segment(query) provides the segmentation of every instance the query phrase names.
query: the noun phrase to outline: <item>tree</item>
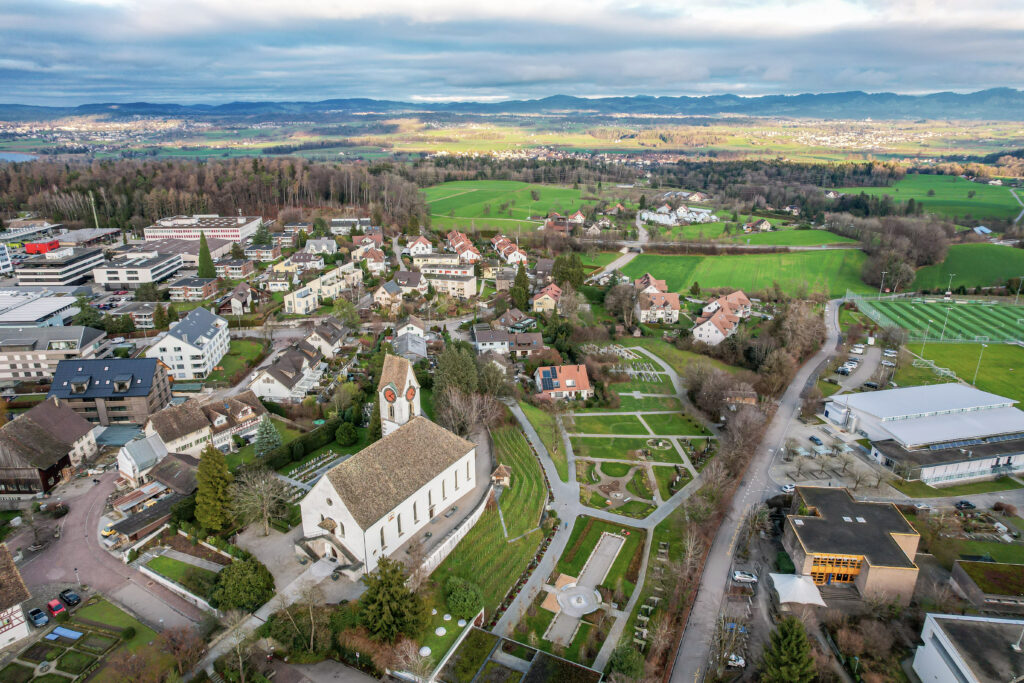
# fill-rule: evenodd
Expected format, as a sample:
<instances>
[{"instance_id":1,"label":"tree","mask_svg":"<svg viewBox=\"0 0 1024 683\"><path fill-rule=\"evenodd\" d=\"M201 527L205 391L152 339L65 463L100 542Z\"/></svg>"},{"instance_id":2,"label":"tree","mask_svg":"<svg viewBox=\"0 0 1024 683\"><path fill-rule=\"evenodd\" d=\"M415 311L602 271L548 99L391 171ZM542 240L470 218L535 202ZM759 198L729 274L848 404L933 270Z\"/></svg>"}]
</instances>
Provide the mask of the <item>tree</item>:
<instances>
[{"instance_id":1,"label":"tree","mask_svg":"<svg viewBox=\"0 0 1024 683\"><path fill-rule=\"evenodd\" d=\"M462 579L456 576L450 576L445 584L446 603L449 610L454 616L469 619L475 616L483 607L484 603L481 590L476 584Z\"/></svg>"},{"instance_id":2,"label":"tree","mask_svg":"<svg viewBox=\"0 0 1024 683\"><path fill-rule=\"evenodd\" d=\"M173 657L179 676L182 676L196 665L206 651L206 643L194 629L185 627L171 627L160 633L158 637L159 650Z\"/></svg>"},{"instance_id":3,"label":"tree","mask_svg":"<svg viewBox=\"0 0 1024 683\"><path fill-rule=\"evenodd\" d=\"M220 531L228 521L227 505L229 488L232 480L224 454L218 449L209 444L202 452L197 472L196 519L203 528L215 532Z\"/></svg>"},{"instance_id":4,"label":"tree","mask_svg":"<svg viewBox=\"0 0 1024 683\"><path fill-rule=\"evenodd\" d=\"M605 296L604 303L606 310L611 314L620 318L627 329L632 327L638 295L635 287L630 284L621 284L610 288Z\"/></svg>"},{"instance_id":5,"label":"tree","mask_svg":"<svg viewBox=\"0 0 1024 683\"><path fill-rule=\"evenodd\" d=\"M254 440L254 450L257 457L262 457L277 448L283 445L282 439L268 414L264 416L259 425Z\"/></svg>"},{"instance_id":6,"label":"tree","mask_svg":"<svg viewBox=\"0 0 1024 683\"><path fill-rule=\"evenodd\" d=\"M179 321L180 317L176 308L173 303L167 305L167 317L168 323L175 322Z\"/></svg>"},{"instance_id":7,"label":"tree","mask_svg":"<svg viewBox=\"0 0 1024 683\"><path fill-rule=\"evenodd\" d=\"M333 303L333 313L342 323L352 328L357 328L360 322L359 315L355 305L349 300L342 297L337 297Z\"/></svg>"},{"instance_id":8,"label":"tree","mask_svg":"<svg viewBox=\"0 0 1024 683\"><path fill-rule=\"evenodd\" d=\"M365 576L366 591L360 599L360 621L366 627L371 639L393 643L401 633L413 637L420 632L426 619L425 605L406 585L406 575L404 567L401 563L389 558L383 558L373 572Z\"/></svg>"},{"instance_id":9,"label":"tree","mask_svg":"<svg viewBox=\"0 0 1024 683\"><path fill-rule=\"evenodd\" d=\"M94 307L89 304L89 300L84 296L80 296L76 298L76 306L80 311L73 316L73 324L95 328L99 329L103 327L103 315Z\"/></svg>"},{"instance_id":10,"label":"tree","mask_svg":"<svg viewBox=\"0 0 1024 683\"><path fill-rule=\"evenodd\" d=\"M159 304L154 308L153 317L153 324L155 329L162 329L168 326L167 310L163 305Z\"/></svg>"},{"instance_id":11,"label":"tree","mask_svg":"<svg viewBox=\"0 0 1024 683\"><path fill-rule=\"evenodd\" d=\"M270 532L270 520L287 516L290 491L289 486L272 472L264 468L254 468L243 471L231 485L230 490L231 510L235 518L245 525L255 522L261 523L263 527L263 535L268 536Z\"/></svg>"},{"instance_id":12,"label":"tree","mask_svg":"<svg viewBox=\"0 0 1024 683\"><path fill-rule=\"evenodd\" d=\"M358 440L358 433L356 427L350 422L343 422L336 431L335 436L336 440L341 446L346 447L355 444Z\"/></svg>"},{"instance_id":13,"label":"tree","mask_svg":"<svg viewBox=\"0 0 1024 683\"><path fill-rule=\"evenodd\" d=\"M201 278L216 278L216 272L206 238L204 233L200 233L200 239L198 261L198 270L197 275Z\"/></svg>"},{"instance_id":14,"label":"tree","mask_svg":"<svg viewBox=\"0 0 1024 683\"><path fill-rule=\"evenodd\" d=\"M700 296L701 290L699 283L700 282L694 281L689 291L692 296L696 297Z\"/></svg>"},{"instance_id":15,"label":"tree","mask_svg":"<svg viewBox=\"0 0 1024 683\"><path fill-rule=\"evenodd\" d=\"M528 308L530 287L529 280L523 263L519 262L517 273L514 279L512 288L510 290L510 295L515 306L521 310L525 310Z\"/></svg>"},{"instance_id":16,"label":"tree","mask_svg":"<svg viewBox=\"0 0 1024 683\"><path fill-rule=\"evenodd\" d=\"M371 416L369 428L369 440L371 444L382 438L382 427L379 400L376 400L371 409Z\"/></svg>"},{"instance_id":17,"label":"tree","mask_svg":"<svg viewBox=\"0 0 1024 683\"><path fill-rule=\"evenodd\" d=\"M448 344L438 359L437 367L434 374L434 388L435 394L439 393L449 386L454 386L465 393L476 393L478 386L478 374L473 354L466 347L455 344Z\"/></svg>"},{"instance_id":18,"label":"tree","mask_svg":"<svg viewBox=\"0 0 1024 683\"><path fill-rule=\"evenodd\" d=\"M613 672L617 672L629 678L638 679L643 675L644 657L642 653L634 647L626 645L620 645L613 650L609 663L610 667Z\"/></svg>"},{"instance_id":19,"label":"tree","mask_svg":"<svg viewBox=\"0 0 1024 683\"><path fill-rule=\"evenodd\" d=\"M493 396L504 396L509 394L510 390L509 384L505 371L495 363L485 360L480 362L478 374L478 388L481 393Z\"/></svg>"},{"instance_id":20,"label":"tree","mask_svg":"<svg viewBox=\"0 0 1024 683\"><path fill-rule=\"evenodd\" d=\"M298 249L304 249L309 238L307 234L304 230L300 230L296 237L296 245Z\"/></svg>"},{"instance_id":21,"label":"tree","mask_svg":"<svg viewBox=\"0 0 1024 683\"><path fill-rule=\"evenodd\" d=\"M237 259L243 259L245 255L244 250L238 242L234 242L231 247L231 252L232 258Z\"/></svg>"},{"instance_id":22,"label":"tree","mask_svg":"<svg viewBox=\"0 0 1024 683\"><path fill-rule=\"evenodd\" d=\"M244 560L236 560L220 571L216 584L211 594L211 599L219 609L238 609L252 612L273 597L275 593L274 577L263 564L254 558Z\"/></svg>"},{"instance_id":23,"label":"tree","mask_svg":"<svg viewBox=\"0 0 1024 683\"><path fill-rule=\"evenodd\" d=\"M339 385L334 392L331 400L335 410L339 416L345 413L354 402L359 394L359 390L357 386L354 382L346 382Z\"/></svg>"},{"instance_id":24,"label":"tree","mask_svg":"<svg viewBox=\"0 0 1024 683\"><path fill-rule=\"evenodd\" d=\"M147 282L139 285L135 292L135 301L152 302L159 301L162 297L155 283L151 282Z\"/></svg>"},{"instance_id":25,"label":"tree","mask_svg":"<svg viewBox=\"0 0 1024 683\"><path fill-rule=\"evenodd\" d=\"M815 679L814 663L811 657L811 650L803 624L794 617L790 616L782 620L771 634L769 644L763 654L760 675L760 680L766 683L809 683Z\"/></svg>"},{"instance_id":26,"label":"tree","mask_svg":"<svg viewBox=\"0 0 1024 683\"><path fill-rule=\"evenodd\" d=\"M272 238L268 228L262 221L257 229L252 238L252 245L268 245L272 243Z\"/></svg>"}]
</instances>

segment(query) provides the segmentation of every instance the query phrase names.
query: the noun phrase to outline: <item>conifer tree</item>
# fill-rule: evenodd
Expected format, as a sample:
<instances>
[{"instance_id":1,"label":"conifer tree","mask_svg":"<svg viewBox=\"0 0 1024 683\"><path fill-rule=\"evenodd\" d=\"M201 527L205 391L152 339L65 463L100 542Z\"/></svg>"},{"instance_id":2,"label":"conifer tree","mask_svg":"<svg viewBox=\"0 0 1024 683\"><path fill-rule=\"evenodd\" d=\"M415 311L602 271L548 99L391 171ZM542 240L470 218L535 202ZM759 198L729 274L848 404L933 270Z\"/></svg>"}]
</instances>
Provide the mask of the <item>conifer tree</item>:
<instances>
[{"instance_id":1,"label":"conifer tree","mask_svg":"<svg viewBox=\"0 0 1024 683\"><path fill-rule=\"evenodd\" d=\"M197 275L201 278L216 278L216 272L206 238L205 233L201 233L198 258L198 270Z\"/></svg>"},{"instance_id":2,"label":"conifer tree","mask_svg":"<svg viewBox=\"0 0 1024 683\"><path fill-rule=\"evenodd\" d=\"M360 612L360 623L365 626L372 639L387 642L394 642L400 634L416 636L422 628L426 620L425 607L420 598L407 587L404 565L387 557L380 561L376 570L362 579L368 588L359 600Z\"/></svg>"},{"instance_id":3,"label":"conifer tree","mask_svg":"<svg viewBox=\"0 0 1024 683\"><path fill-rule=\"evenodd\" d=\"M382 438L382 427L379 400L375 401L371 410L371 420L369 428L369 440L372 444Z\"/></svg>"},{"instance_id":4,"label":"conifer tree","mask_svg":"<svg viewBox=\"0 0 1024 683\"><path fill-rule=\"evenodd\" d=\"M268 415L265 415L258 426L254 441L254 449L257 456L262 457L284 444L281 437Z\"/></svg>"},{"instance_id":5,"label":"conifer tree","mask_svg":"<svg viewBox=\"0 0 1024 683\"><path fill-rule=\"evenodd\" d=\"M759 681L766 683L809 683L815 679L815 670L806 633L803 624L794 617L787 617L781 621L771 635L769 644L763 654Z\"/></svg>"},{"instance_id":6,"label":"conifer tree","mask_svg":"<svg viewBox=\"0 0 1024 683\"><path fill-rule=\"evenodd\" d=\"M228 520L229 487L232 481L232 476L228 469L226 459L223 453L211 444L206 447L201 454L197 474L197 485L195 517L203 528L216 533L225 527Z\"/></svg>"}]
</instances>

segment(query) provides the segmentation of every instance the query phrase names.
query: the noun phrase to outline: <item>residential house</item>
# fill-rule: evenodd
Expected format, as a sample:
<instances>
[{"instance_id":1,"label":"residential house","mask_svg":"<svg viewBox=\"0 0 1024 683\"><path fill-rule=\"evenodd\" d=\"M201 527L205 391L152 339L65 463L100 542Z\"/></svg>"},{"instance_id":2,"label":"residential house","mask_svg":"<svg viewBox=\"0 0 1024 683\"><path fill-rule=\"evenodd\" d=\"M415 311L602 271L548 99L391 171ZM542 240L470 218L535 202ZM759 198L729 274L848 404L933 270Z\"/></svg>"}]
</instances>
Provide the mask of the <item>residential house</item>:
<instances>
[{"instance_id":1,"label":"residential house","mask_svg":"<svg viewBox=\"0 0 1024 683\"><path fill-rule=\"evenodd\" d=\"M496 291L499 292L509 291L513 287L516 274L516 270L512 268L501 268L495 275L495 281Z\"/></svg>"},{"instance_id":2,"label":"residential house","mask_svg":"<svg viewBox=\"0 0 1024 683\"><path fill-rule=\"evenodd\" d=\"M549 258L539 258L536 263L532 272L534 284L541 287L551 282L553 277L554 260Z\"/></svg>"},{"instance_id":3,"label":"residential house","mask_svg":"<svg viewBox=\"0 0 1024 683\"><path fill-rule=\"evenodd\" d=\"M403 294L414 296L427 293L428 288L428 284L422 273L414 271L399 271L395 273L394 280L396 284L400 287Z\"/></svg>"},{"instance_id":4,"label":"residential house","mask_svg":"<svg viewBox=\"0 0 1024 683\"><path fill-rule=\"evenodd\" d=\"M542 334L538 332L531 333L527 332L516 332L512 336L511 354L518 359L526 359L531 357L537 355L547 348L544 344Z\"/></svg>"},{"instance_id":5,"label":"residential house","mask_svg":"<svg viewBox=\"0 0 1024 683\"><path fill-rule=\"evenodd\" d=\"M668 289L665 281L654 278L650 273L646 273L644 276L634 281L634 288L638 294L666 293Z\"/></svg>"},{"instance_id":6,"label":"residential house","mask_svg":"<svg viewBox=\"0 0 1024 683\"><path fill-rule=\"evenodd\" d=\"M123 316L127 315L131 318L135 328L139 330L155 329L154 314L157 307L163 305L156 302L132 302L117 309L116 316Z\"/></svg>"},{"instance_id":7,"label":"residential house","mask_svg":"<svg viewBox=\"0 0 1024 683\"><path fill-rule=\"evenodd\" d=\"M148 417L170 403L171 397L170 381L163 365L154 358L138 358L128 359L108 358L65 360L58 364L49 394L64 401L77 413L89 421L105 426L112 424L144 424Z\"/></svg>"},{"instance_id":8,"label":"residential house","mask_svg":"<svg viewBox=\"0 0 1024 683\"><path fill-rule=\"evenodd\" d=\"M413 266L422 272L425 267L430 266L438 266L446 268L453 268L466 267L461 261L458 254L441 252L431 252L412 255Z\"/></svg>"},{"instance_id":9,"label":"residential house","mask_svg":"<svg viewBox=\"0 0 1024 683\"><path fill-rule=\"evenodd\" d=\"M585 222L586 218L582 211L578 210L567 218L567 222L575 226L582 226Z\"/></svg>"},{"instance_id":10,"label":"residential house","mask_svg":"<svg viewBox=\"0 0 1024 683\"><path fill-rule=\"evenodd\" d=\"M725 310L740 318L749 318L752 307L751 301L742 291L738 290L718 298L711 301L702 308L702 314L706 316L710 315L719 310Z\"/></svg>"},{"instance_id":11,"label":"residential house","mask_svg":"<svg viewBox=\"0 0 1024 683\"><path fill-rule=\"evenodd\" d=\"M305 286L297 290L287 293L284 297L284 310L285 314L307 316L312 314L319 309L320 305L319 300L314 291L309 286Z\"/></svg>"},{"instance_id":12,"label":"residential house","mask_svg":"<svg viewBox=\"0 0 1024 683\"><path fill-rule=\"evenodd\" d=\"M379 286L374 293L373 298L374 304L383 311L393 313L397 311L401 304L402 300L402 289L395 281L388 281Z\"/></svg>"},{"instance_id":13,"label":"residential house","mask_svg":"<svg viewBox=\"0 0 1024 683\"><path fill-rule=\"evenodd\" d=\"M539 313L549 314L556 311L562 292L558 286L552 283L546 286L533 296L531 302L532 312Z\"/></svg>"},{"instance_id":14,"label":"residential house","mask_svg":"<svg viewBox=\"0 0 1024 683\"><path fill-rule=\"evenodd\" d=\"M267 296L259 291L254 289L246 282L241 282L234 289L221 303L218 309L218 314L222 316L226 315L241 316L250 313L254 310L255 306L259 304L262 296Z\"/></svg>"},{"instance_id":15,"label":"residential house","mask_svg":"<svg viewBox=\"0 0 1024 683\"><path fill-rule=\"evenodd\" d=\"M305 251L311 254L332 255L338 253L338 245L335 239L331 238L321 238L317 239L309 239L306 244Z\"/></svg>"},{"instance_id":16,"label":"residential house","mask_svg":"<svg viewBox=\"0 0 1024 683\"><path fill-rule=\"evenodd\" d=\"M454 264L425 264L420 267L419 272L428 277L439 276L454 276L469 277L474 276L475 272L474 266L460 263Z\"/></svg>"},{"instance_id":17,"label":"residential house","mask_svg":"<svg viewBox=\"0 0 1024 683\"><path fill-rule=\"evenodd\" d=\"M481 259L481 255L479 251L465 234L458 231L452 230L446 236L446 242L448 249L456 254L462 263L475 263Z\"/></svg>"},{"instance_id":18,"label":"residential house","mask_svg":"<svg viewBox=\"0 0 1024 683\"><path fill-rule=\"evenodd\" d=\"M271 237L273 245L279 249L294 248L297 240L297 233L286 233L273 233Z\"/></svg>"},{"instance_id":19,"label":"residential house","mask_svg":"<svg viewBox=\"0 0 1024 683\"><path fill-rule=\"evenodd\" d=\"M274 261L282 256L282 248L279 244L273 243L266 245L252 245L244 249L244 255L246 259L258 262L267 262Z\"/></svg>"},{"instance_id":20,"label":"residential house","mask_svg":"<svg viewBox=\"0 0 1024 683\"><path fill-rule=\"evenodd\" d=\"M451 275L436 275L427 277L428 281L436 293L446 295L461 300L469 299L477 294L477 281L475 276L471 275L467 276Z\"/></svg>"},{"instance_id":21,"label":"residential house","mask_svg":"<svg viewBox=\"0 0 1024 683\"><path fill-rule=\"evenodd\" d=\"M216 275L220 278L238 280L243 279L255 272L255 267L253 261L246 259L222 259L214 264Z\"/></svg>"},{"instance_id":22,"label":"residential house","mask_svg":"<svg viewBox=\"0 0 1024 683\"><path fill-rule=\"evenodd\" d=\"M181 404L168 407L150 416L144 427L145 434L159 438L169 452L199 456L205 448L210 445L223 451L232 450L232 436L247 437L254 435L260 422L268 412L252 390L248 390L235 395L202 403L197 399L191 399Z\"/></svg>"},{"instance_id":23,"label":"residential house","mask_svg":"<svg viewBox=\"0 0 1024 683\"><path fill-rule=\"evenodd\" d=\"M635 311L636 320L640 323L661 323L674 324L678 322L680 309L679 293L667 293L657 292L655 293L643 293L638 296Z\"/></svg>"},{"instance_id":24,"label":"residential house","mask_svg":"<svg viewBox=\"0 0 1024 683\"><path fill-rule=\"evenodd\" d=\"M504 235L497 235L491 239L492 248L508 265L514 265L520 263L525 263L528 259L526 252Z\"/></svg>"},{"instance_id":25,"label":"residential house","mask_svg":"<svg viewBox=\"0 0 1024 683\"><path fill-rule=\"evenodd\" d=\"M744 224L743 229L744 233L757 232L766 232L772 230L772 225L767 219L759 218Z\"/></svg>"},{"instance_id":26,"label":"residential house","mask_svg":"<svg viewBox=\"0 0 1024 683\"><path fill-rule=\"evenodd\" d=\"M503 313L496 319L496 323L502 328L510 332L518 331L526 321L533 321L533 317L532 319L517 308L510 308Z\"/></svg>"},{"instance_id":27,"label":"residential house","mask_svg":"<svg viewBox=\"0 0 1024 683\"><path fill-rule=\"evenodd\" d=\"M317 324L305 339L306 343L317 349L326 359L333 359L340 351L340 347L348 334L347 328L336 318L329 316Z\"/></svg>"},{"instance_id":28,"label":"residential house","mask_svg":"<svg viewBox=\"0 0 1024 683\"><path fill-rule=\"evenodd\" d=\"M696 320L692 333L695 339L710 345L716 345L736 332L739 322L743 319L749 317L751 310L751 303L742 291L736 291L712 301L703 307L701 316Z\"/></svg>"},{"instance_id":29,"label":"residential house","mask_svg":"<svg viewBox=\"0 0 1024 683\"><path fill-rule=\"evenodd\" d=\"M490 352L495 352L506 356L510 350L512 342L512 335L502 330L496 330L484 325L479 325L474 328L474 346L478 355Z\"/></svg>"},{"instance_id":30,"label":"residential house","mask_svg":"<svg viewBox=\"0 0 1024 683\"><path fill-rule=\"evenodd\" d=\"M313 270L322 270L325 265L324 256L318 253L302 252L296 252L288 259L298 270L303 272Z\"/></svg>"},{"instance_id":31,"label":"residential house","mask_svg":"<svg viewBox=\"0 0 1024 683\"><path fill-rule=\"evenodd\" d=\"M290 277L277 275L271 275L264 283L264 290L271 292L287 292L291 289L292 281Z\"/></svg>"},{"instance_id":32,"label":"residential house","mask_svg":"<svg viewBox=\"0 0 1024 683\"><path fill-rule=\"evenodd\" d=\"M427 330L426 326L422 320L415 316L409 316L397 324L394 333L396 337L406 334L412 334L425 339L427 334Z\"/></svg>"},{"instance_id":33,"label":"residential house","mask_svg":"<svg viewBox=\"0 0 1024 683\"><path fill-rule=\"evenodd\" d=\"M63 326L57 327L0 328L0 381L39 383L50 383L59 362L71 359L101 358L110 354L109 340L106 333L100 330L81 326Z\"/></svg>"},{"instance_id":34,"label":"residential house","mask_svg":"<svg viewBox=\"0 0 1024 683\"><path fill-rule=\"evenodd\" d=\"M280 353L271 365L258 371L249 386L258 397L272 400L297 402L302 400L307 394L315 389L327 366L322 361L323 356L317 349L304 341L299 341Z\"/></svg>"},{"instance_id":35,"label":"residential house","mask_svg":"<svg viewBox=\"0 0 1024 683\"><path fill-rule=\"evenodd\" d=\"M551 399L584 399L592 397L594 394L585 365L564 365L560 366L545 366L537 368L533 378L539 395Z\"/></svg>"},{"instance_id":36,"label":"residential house","mask_svg":"<svg viewBox=\"0 0 1024 683\"><path fill-rule=\"evenodd\" d=\"M412 363L415 363L426 358L428 354L426 338L409 332L396 337L394 341L394 346L396 354Z\"/></svg>"},{"instance_id":37,"label":"residential house","mask_svg":"<svg viewBox=\"0 0 1024 683\"><path fill-rule=\"evenodd\" d=\"M126 443L119 450L117 456L117 462L120 479L131 488L138 488L149 481L149 471L169 452L163 440L156 434L148 436L141 436Z\"/></svg>"},{"instance_id":38,"label":"residential house","mask_svg":"<svg viewBox=\"0 0 1024 683\"><path fill-rule=\"evenodd\" d=\"M157 340L145 353L147 358L156 358L166 365L175 380L187 380L204 378L211 373L228 351L230 340L227 320L199 306L190 312L179 322L172 322L168 331L160 335Z\"/></svg>"},{"instance_id":39,"label":"residential house","mask_svg":"<svg viewBox=\"0 0 1024 683\"><path fill-rule=\"evenodd\" d=\"M349 235L355 230L368 230L371 226L371 220L368 216L361 218L335 218L331 219L329 228L332 235Z\"/></svg>"},{"instance_id":40,"label":"residential house","mask_svg":"<svg viewBox=\"0 0 1024 683\"><path fill-rule=\"evenodd\" d=\"M170 300L175 302L194 301L200 301L212 297L217 291L217 282L216 278L185 277L171 284L169 288Z\"/></svg>"},{"instance_id":41,"label":"residential house","mask_svg":"<svg viewBox=\"0 0 1024 683\"><path fill-rule=\"evenodd\" d=\"M426 254L430 253L434 250L431 244L424 236L419 236L407 243L406 249L411 256Z\"/></svg>"},{"instance_id":42,"label":"residential house","mask_svg":"<svg viewBox=\"0 0 1024 683\"><path fill-rule=\"evenodd\" d=\"M366 263L368 271L374 276L382 275L387 269L387 260L383 251L378 248L369 248L362 255L362 260Z\"/></svg>"},{"instance_id":43,"label":"residential house","mask_svg":"<svg viewBox=\"0 0 1024 683\"><path fill-rule=\"evenodd\" d=\"M34 406L23 414L5 423L0 429L0 493L13 494L44 493L69 477L73 468L97 455L97 447L92 424L73 411L67 402L51 397Z\"/></svg>"}]
</instances>

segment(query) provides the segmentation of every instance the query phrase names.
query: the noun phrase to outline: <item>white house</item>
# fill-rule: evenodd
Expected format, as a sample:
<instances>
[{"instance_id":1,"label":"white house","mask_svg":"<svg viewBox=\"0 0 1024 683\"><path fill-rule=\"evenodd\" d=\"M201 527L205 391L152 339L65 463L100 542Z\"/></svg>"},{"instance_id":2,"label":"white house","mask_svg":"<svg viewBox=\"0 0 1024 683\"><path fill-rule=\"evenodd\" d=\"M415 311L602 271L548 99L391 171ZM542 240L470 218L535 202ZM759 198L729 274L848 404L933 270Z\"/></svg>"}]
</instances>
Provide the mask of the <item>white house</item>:
<instances>
[{"instance_id":1,"label":"white house","mask_svg":"<svg viewBox=\"0 0 1024 683\"><path fill-rule=\"evenodd\" d=\"M168 407L150 416L144 427L145 435L158 437L166 447L166 451L197 456L209 445L224 450L231 449L232 436L244 437L254 434L262 417L268 412L252 391L245 391L239 394L201 404L198 399L191 399L182 404Z\"/></svg>"},{"instance_id":2,"label":"white house","mask_svg":"<svg viewBox=\"0 0 1024 683\"><path fill-rule=\"evenodd\" d=\"M378 392L378 403L394 407L403 400L408 403L383 424L385 436L330 470L318 481L300 503L303 533L302 543L318 555L337 558L345 574L354 579L375 569L382 558L395 554L403 544L417 537L435 516L443 513L457 500L472 491L476 483L475 445L420 415L418 387L408 361L389 355L385 361Z\"/></svg>"},{"instance_id":3,"label":"white house","mask_svg":"<svg viewBox=\"0 0 1024 683\"><path fill-rule=\"evenodd\" d=\"M312 288L308 286L306 286L285 295L284 300L284 309L286 314L305 315L309 315L315 312L319 307L319 300Z\"/></svg>"},{"instance_id":4,"label":"white house","mask_svg":"<svg viewBox=\"0 0 1024 683\"><path fill-rule=\"evenodd\" d=\"M24 582L10 552L5 544L0 544L0 648L7 648L32 634L32 630L20 604L30 599L31 595Z\"/></svg>"},{"instance_id":5,"label":"white house","mask_svg":"<svg viewBox=\"0 0 1024 683\"><path fill-rule=\"evenodd\" d=\"M153 434L148 436L131 440L120 448L117 455L117 462L120 475L133 489L147 482L147 476L149 472L169 451L159 435Z\"/></svg>"},{"instance_id":6,"label":"white house","mask_svg":"<svg viewBox=\"0 0 1024 683\"><path fill-rule=\"evenodd\" d=\"M426 338L426 326L421 319L415 316L411 316L399 322L395 329L394 335L396 338L405 334L413 334L422 338Z\"/></svg>"},{"instance_id":7,"label":"white house","mask_svg":"<svg viewBox=\"0 0 1024 683\"><path fill-rule=\"evenodd\" d=\"M311 254L323 254L332 255L338 253L338 243L332 238L321 238L317 239L309 239L306 244L305 251Z\"/></svg>"},{"instance_id":8,"label":"white house","mask_svg":"<svg viewBox=\"0 0 1024 683\"><path fill-rule=\"evenodd\" d=\"M410 255L414 256L431 253L433 249L431 243L422 236L420 236L409 242L406 247Z\"/></svg>"},{"instance_id":9,"label":"white house","mask_svg":"<svg viewBox=\"0 0 1024 683\"><path fill-rule=\"evenodd\" d=\"M173 324L146 352L146 357L159 359L168 368L171 375L176 379L193 379L206 377L217 366L228 350L230 341L227 320L200 307L189 312L183 320Z\"/></svg>"},{"instance_id":10,"label":"white house","mask_svg":"<svg viewBox=\"0 0 1024 683\"><path fill-rule=\"evenodd\" d=\"M280 353L271 365L258 371L249 386L256 396L276 401L284 401L299 402L316 387L327 366L322 360L323 356L318 350L305 341L299 341Z\"/></svg>"},{"instance_id":11,"label":"white house","mask_svg":"<svg viewBox=\"0 0 1024 683\"><path fill-rule=\"evenodd\" d=\"M325 358L333 359L340 350L341 345L347 335L347 331L344 325L337 319L332 316L328 316L314 327L304 341L319 351Z\"/></svg>"}]
</instances>

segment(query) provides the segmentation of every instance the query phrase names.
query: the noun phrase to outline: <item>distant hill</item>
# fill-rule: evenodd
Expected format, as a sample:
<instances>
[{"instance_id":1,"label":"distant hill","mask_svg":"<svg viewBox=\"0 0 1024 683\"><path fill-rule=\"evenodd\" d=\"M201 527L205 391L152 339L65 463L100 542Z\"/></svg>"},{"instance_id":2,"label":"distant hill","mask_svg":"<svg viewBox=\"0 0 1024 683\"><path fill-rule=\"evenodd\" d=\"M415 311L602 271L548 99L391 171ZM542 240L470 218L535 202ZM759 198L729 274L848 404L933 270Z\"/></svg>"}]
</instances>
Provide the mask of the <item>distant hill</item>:
<instances>
[{"instance_id":1,"label":"distant hill","mask_svg":"<svg viewBox=\"0 0 1024 683\"><path fill-rule=\"evenodd\" d=\"M923 119L1024 120L1024 91L1007 88L997 88L964 94L945 92L922 95L853 92L745 97L728 94L699 97L662 97L644 96L589 98L558 95L536 100L516 100L494 103L468 102L438 103L417 103L359 98L325 100L317 102L235 102L218 105L189 105L146 103L99 103L68 107L48 107L14 104L0 104L0 120L45 120L67 116L104 115L113 118L140 116L158 116L218 119L264 117L278 119L308 114L327 115L333 113L378 112L382 113L423 112L470 114L539 114L580 116L618 114L649 115L715 115L724 114L833 119Z\"/></svg>"}]
</instances>

